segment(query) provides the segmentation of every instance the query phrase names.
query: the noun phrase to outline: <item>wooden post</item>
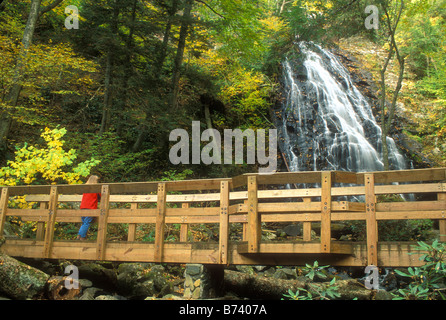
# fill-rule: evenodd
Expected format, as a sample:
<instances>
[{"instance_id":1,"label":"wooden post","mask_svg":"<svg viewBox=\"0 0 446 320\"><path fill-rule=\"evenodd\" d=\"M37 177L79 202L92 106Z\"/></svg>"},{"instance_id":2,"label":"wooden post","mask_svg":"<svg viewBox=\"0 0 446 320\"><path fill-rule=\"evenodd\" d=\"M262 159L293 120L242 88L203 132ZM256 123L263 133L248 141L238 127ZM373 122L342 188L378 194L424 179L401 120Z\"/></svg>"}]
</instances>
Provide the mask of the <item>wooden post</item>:
<instances>
[{"instance_id":1,"label":"wooden post","mask_svg":"<svg viewBox=\"0 0 446 320\"><path fill-rule=\"evenodd\" d=\"M109 211L109 203L110 193L108 185L103 185L101 191L100 210L100 214L98 220L97 245L96 243L96 260L104 260L105 258L106 243L107 233L107 226Z\"/></svg>"},{"instance_id":2,"label":"wooden post","mask_svg":"<svg viewBox=\"0 0 446 320\"><path fill-rule=\"evenodd\" d=\"M4 187L2 190L0 200L0 238L3 237L4 225L5 225L7 209L8 205L9 197L9 192L8 188Z\"/></svg>"},{"instance_id":3,"label":"wooden post","mask_svg":"<svg viewBox=\"0 0 446 320\"><path fill-rule=\"evenodd\" d=\"M39 241L43 241L45 236L45 223L41 221L39 222L37 222L36 231L36 240ZM44 210L48 208L48 203L46 202L40 202L40 209Z\"/></svg>"},{"instance_id":4,"label":"wooden post","mask_svg":"<svg viewBox=\"0 0 446 320\"><path fill-rule=\"evenodd\" d=\"M311 233L312 229L311 222L303 222L303 241L311 241ZM311 198L303 198L303 202L307 202L307 203L311 202Z\"/></svg>"},{"instance_id":5,"label":"wooden post","mask_svg":"<svg viewBox=\"0 0 446 320\"><path fill-rule=\"evenodd\" d=\"M127 241L135 241L136 237L136 228L137 224L135 223L129 223L128 226L128 237ZM138 206L138 203L131 203L131 210L137 210Z\"/></svg>"},{"instance_id":6,"label":"wooden post","mask_svg":"<svg viewBox=\"0 0 446 320\"><path fill-rule=\"evenodd\" d=\"M242 241L248 241L247 238L248 240L247 233L248 235L248 230L247 215L246 217L246 222L243 222L242 225ZM248 209L248 200L244 200L244 204Z\"/></svg>"},{"instance_id":7,"label":"wooden post","mask_svg":"<svg viewBox=\"0 0 446 320\"><path fill-rule=\"evenodd\" d=\"M257 177L255 176L249 176L248 179L248 231L247 235L248 245L248 252L253 253L258 252L260 247L261 231L261 220L260 216L258 212L258 199L257 190L258 192Z\"/></svg>"},{"instance_id":8,"label":"wooden post","mask_svg":"<svg viewBox=\"0 0 446 320\"><path fill-rule=\"evenodd\" d=\"M437 200L440 201L444 202L445 205L444 206L442 213L443 219L440 219L439 222L439 227L440 239L438 239L442 242L446 242L446 193L438 193L438 197Z\"/></svg>"},{"instance_id":9,"label":"wooden post","mask_svg":"<svg viewBox=\"0 0 446 320\"><path fill-rule=\"evenodd\" d=\"M219 246L219 264L228 264L228 258L229 236L229 211L228 213L229 207L229 181L222 181L220 187L220 223Z\"/></svg>"},{"instance_id":10,"label":"wooden post","mask_svg":"<svg viewBox=\"0 0 446 320\"><path fill-rule=\"evenodd\" d=\"M43 258L50 258L53 243L55 223L56 219L58 203L58 192L57 187L53 186L50 191L50 196L48 212L48 217L46 225L45 237L44 241Z\"/></svg>"},{"instance_id":11,"label":"wooden post","mask_svg":"<svg viewBox=\"0 0 446 320\"><path fill-rule=\"evenodd\" d=\"M321 253L330 253L331 249L331 185L332 177L331 179L332 172L322 172L321 177Z\"/></svg>"},{"instance_id":12,"label":"wooden post","mask_svg":"<svg viewBox=\"0 0 446 320\"><path fill-rule=\"evenodd\" d=\"M166 203L166 183L158 183L157 204L157 212L156 221L155 240L154 261L159 263L162 262L164 241L164 227L165 223Z\"/></svg>"},{"instance_id":13,"label":"wooden post","mask_svg":"<svg viewBox=\"0 0 446 320\"><path fill-rule=\"evenodd\" d=\"M366 213L367 252L368 266L378 266L378 229L376 217L376 200L375 191L374 174L364 174L365 191Z\"/></svg>"},{"instance_id":14,"label":"wooden post","mask_svg":"<svg viewBox=\"0 0 446 320\"><path fill-rule=\"evenodd\" d=\"M186 223L182 223L180 229L180 242L188 242L188 238L189 224L184 221ZM182 208L185 209L189 208L191 204L187 203L182 203ZM184 217L186 217L185 215Z\"/></svg>"}]
</instances>

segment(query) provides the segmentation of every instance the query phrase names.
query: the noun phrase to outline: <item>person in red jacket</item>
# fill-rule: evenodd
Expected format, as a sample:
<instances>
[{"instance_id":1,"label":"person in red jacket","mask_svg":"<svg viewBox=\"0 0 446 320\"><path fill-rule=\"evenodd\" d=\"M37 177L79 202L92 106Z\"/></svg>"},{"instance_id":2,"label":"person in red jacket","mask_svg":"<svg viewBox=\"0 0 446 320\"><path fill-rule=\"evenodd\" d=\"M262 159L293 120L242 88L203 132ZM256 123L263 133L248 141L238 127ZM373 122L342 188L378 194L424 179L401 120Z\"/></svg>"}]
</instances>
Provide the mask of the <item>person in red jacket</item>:
<instances>
[{"instance_id":1,"label":"person in red jacket","mask_svg":"<svg viewBox=\"0 0 446 320\"><path fill-rule=\"evenodd\" d=\"M80 209L97 209L100 199L101 195L98 193L84 193L81 202ZM82 217L82 224L79 230L77 238L79 240L86 240L88 230L93 220L93 217ZM95 175L91 175L86 183L87 184L95 184L99 182L99 177Z\"/></svg>"}]
</instances>

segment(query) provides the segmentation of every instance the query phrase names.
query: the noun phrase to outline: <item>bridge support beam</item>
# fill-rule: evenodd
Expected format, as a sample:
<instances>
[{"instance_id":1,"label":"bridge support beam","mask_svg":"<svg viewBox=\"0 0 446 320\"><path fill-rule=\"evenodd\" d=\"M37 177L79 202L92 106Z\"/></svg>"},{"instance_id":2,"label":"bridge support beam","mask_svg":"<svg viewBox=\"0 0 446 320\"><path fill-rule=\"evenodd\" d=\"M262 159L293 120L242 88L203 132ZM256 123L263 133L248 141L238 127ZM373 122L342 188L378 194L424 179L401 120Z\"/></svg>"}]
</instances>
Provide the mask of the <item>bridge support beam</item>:
<instances>
[{"instance_id":1,"label":"bridge support beam","mask_svg":"<svg viewBox=\"0 0 446 320\"><path fill-rule=\"evenodd\" d=\"M183 297L189 299L207 299L216 297L220 295L223 288L224 280L224 266L218 265L189 264L188 264L187 265L184 274L185 280Z\"/></svg>"},{"instance_id":2,"label":"bridge support beam","mask_svg":"<svg viewBox=\"0 0 446 320\"><path fill-rule=\"evenodd\" d=\"M103 185L101 190L100 211L100 215L98 221L97 245L96 250L96 256L97 260L104 260L105 256L107 232L107 225L109 213L109 205L110 191L108 185Z\"/></svg>"},{"instance_id":3,"label":"bridge support beam","mask_svg":"<svg viewBox=\"0 0 446 320\"><path fill-rule=\"evenodd\" d=\"M442 193L438 193L437 198L438 201L442 201L444 203L444 207L442 213L443 219L440 219L439 221L439 225L440 241L442 242L446 242L446 193L444 192Z\"/></svg>"},{"instance_id":4,"label":"bridge support beam","mask_svg":"<svg viewBox=\"0 0 446 320\"><path fill-rule=\"evenodd\" d=\"M260 215L258 211L258 191L257 176L248 176L248 202L247 200L248 207L248 220L247 233L248 249L249 253L257 253L260 247L261 233L261 219Z\"/></svg>"},{"instance_id":5,"label":"bridge support beam","mask_svg":"<svg viewBox=\"0 0 446 320\"><path fill-rule=\"evenodd\" d=\"M332 172L322 172L321 177L321 253L330 253L331 249L331 205L332 203L331 198Z\"/></svg>"},{"instance_id":6,"label":"bridge support beam","mask_svg":"<svg viewBox=\"0 0 446 320\"><path fill-rule=\"evenodd\" d=\"M369 266L378 266L378 227L376 217L376 204L375 185L374 174L365 174L364 177L365 190L366 212L366 222L367 244L367 260Z\"/></svg>"},{"instance_id":7,"label":"bridge support beam","mask_svg":"<svg viewBox=\"0 0 446 320\"><path fill-rule=\"evenodd\" d=\"M164 241L165 213L166 215L166 198L167 192L166 187L166 183L158 183L157 204L156 224L155 237L155 244L154 257L154 261L159 263L162 262L163 255Z\"/></svg>"},{"instance_id":8,"label":"bridge support beam","mask_svg":"<svg viewBox=\"0 0 446 320\"><path fill-rule=\"evenodd\" d=\"M56 186L51 187L50 196L48 215L46 226L45 236L44 240L43 257L46 258L50 258L53 243L55 224L57 212L58 204L58 191Z\"/></svg>"},{"instance_id":9,"label":"bridge support beam","mask_svg":"<svg viewBox=\"0 0 446 320\"><path fill-rule=\"evenodd\" d=\"M5 225L6 217L6 213L8 205L9 197L9 193L8 188L2 188L1 196L0 201L0 238L3 237L4 225Z\"/></svg>"}]
</instances>

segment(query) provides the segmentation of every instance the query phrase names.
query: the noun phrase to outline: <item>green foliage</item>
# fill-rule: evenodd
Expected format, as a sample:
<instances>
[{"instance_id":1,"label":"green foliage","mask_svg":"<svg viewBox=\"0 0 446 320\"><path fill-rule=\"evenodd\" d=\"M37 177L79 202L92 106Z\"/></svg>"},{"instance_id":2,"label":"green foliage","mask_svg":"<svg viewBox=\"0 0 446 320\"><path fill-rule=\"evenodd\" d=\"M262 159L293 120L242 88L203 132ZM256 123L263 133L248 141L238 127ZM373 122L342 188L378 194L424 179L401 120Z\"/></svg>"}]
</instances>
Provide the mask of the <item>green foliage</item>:
<instances>
[{"instance_id":1,"label":"green foliage","mask_svg":"<svg viewBox=\"0 0 446 320\"><path fill-rule=\"evenodd\" d=\"M395 300L446 300L446 244L435 240L431 245L421 241L419 241L417 246L413 246L416 250L427 252L422 254L419 259L426 263L420 267L409 267L406 273L397 269L394 271L399 275L408 278L412 281L410 283L406 288L400 289L395 293L393 294ZM411 254L418 254L416 253L408 253Z\"/></svg>"},{"instance_id":2,"label":"green foliage","mask_svg":"<svg viewBox=\"0 0 446 320\"><path fill-rule=\"evenodd\" d=\"M334 278L328 283L317 284L308 283L309 289L300 288L294 293L290 288L287 294L282 295L290 300L330 300L335 299L340 297L336 283L336 278ZM324 278L328 277L320 271L330 266L319 266L317 260L311 265L307 264L302 270L306 273L305 276L312 280L317 276Z\"/></svg>"},{"instance_id":3,"label":"green foliage","mask_svg":"<svg viewBox=\"0 0 446 320\"><path fill-rule=\"evenodd\" d=\"M26 142L22 148L16 147L15 157L15 161L8 161L8 166L4 167L0 169L0 185L8 185L10 186L26 184L70 183L68 184L81 183L81 178L89 175L92 168L101 162L94 158L75 164L77 157L77 152L73 148L66 152L63 147L65 142L62 138L67 132L65 128L57 129L53 129L45 128L41 135L45 142L46 146L40 148L35 146L29 146Z\"/></svg>"},{"instance_id":4,"label":"green foliage","mask_svg":"<svg viewBox=\"0 0 446 320\"><path fill-rule=\"evenodd\" d=\"M315 276L317 276L321 278L325 278L327 277L325 273L322 272L322 270L327 268L330 266L320 266L318 265L318 261L314 261L313 265L306 264L306 265L302 270L305 274L305 276L312 280L313 280Z\"/></svg>"}]
</instances>

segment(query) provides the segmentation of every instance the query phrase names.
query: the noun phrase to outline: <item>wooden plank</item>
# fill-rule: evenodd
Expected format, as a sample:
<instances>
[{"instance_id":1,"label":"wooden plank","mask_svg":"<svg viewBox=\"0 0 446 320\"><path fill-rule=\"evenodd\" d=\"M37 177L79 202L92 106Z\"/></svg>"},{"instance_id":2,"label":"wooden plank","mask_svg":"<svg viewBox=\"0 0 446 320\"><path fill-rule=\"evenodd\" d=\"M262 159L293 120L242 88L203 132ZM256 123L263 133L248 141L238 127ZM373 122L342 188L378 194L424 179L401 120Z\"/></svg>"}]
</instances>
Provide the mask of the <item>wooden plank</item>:
<instances>
[{"instance_id":1,"label":"wooden plank","mask_svg":"<svg viewBox=\"0 0 446 320\"><path fill-rule=\"evenodd\" d=\"M380 212L376 212L376 220L403 220L426 219L441 219L445 218L445 210L436 210L434 211L394 211Z\"/></svg>"},{"instance_id":2,"label":"wooden plank","mask_svg":"<svg viewBox=\"0 0 446 320\"><path fill-rule=\"evenodd\" d=\"M396 171L376 172L376 183L406 182L415 181L439 181L446 180L446 168L433 168L429 169L404 170ZM258 184L319 183L320 179L320 172L293 172L289 173L277 173L270 175L258 175ZM213 179L193 180L169 182L169 186L174 190L178 191L183 190L218 190L220 181L233 181L229 179ZM113 183L109 184L110 192L114 194L143 193L147 194L156 191L158 182L133 182L131 183ZM83 185L57 185L60 194L76 194L100 192L102 184ZM10 196L38 194L49 194L51 186L45 185L39 186L19 186L9 187ZM363 184L364 180L364 173L357 173L357 184ZM242 178L235 178L236 186ZM345 179L350 180L350 177Z\"/></svg>"},{"instance_id":3,"label":"wooden plank","mask_svg":"<svg viewBox=\"0 0 446 320\"><path fill-rule=\"evenodd\" d=\"M195 263L218 264L218 243L198 244L199 248L189 243L165 243L165 263ZM308 262L308 255L303 254L273 253L259 255L239 254L238 247L242 248L243 244L230 243L230 265L303 265ZM393 242L387 243L381 242L378 246L379 264L383 267L397 267L420 266L424 264L418 257L422 252L412 255L407 254L415 252L412 246L417 242ZM154 243L148 243L108 242L105 260L112 261L126 261L153 262ZM95 260L95 243L90 241L53 241L53 255L56 259L79 260ZM362 243L341 242L340 245L347 249L350 244L353 254L326 254L317 257L319 264L338 266L366 266L366 245ZM6 239L1 252L14 257L42 258L42 252L43 242L26 239L21 240ZM297 251L301 245L286 244L281 249ZM309 251L312 244L305 243L301 250ZM266 244L267 250L272 251L274 243ZM336 248L337 242L333 240L333 247ZM316 243L315 251L319 245L320 244Z\"/></svg>"},{"instance_id":4,"label":"wooden plank","mask_svg":"<svg viewBox=\"0 0 446 320\"><path fill-rule=\"evenodd\" d=\"M365 174L364 176L366 200L366 221L367 243L367 262L369 266L378 266L378 228L376 216L376 196L374 190L375 183L374 178L374 173L370 174Z\"/></svg>"},{"instance_id":5,"label":"wooden plank","mask_svg":"<svg viewBox=\"0 0 446 320\"><path fill-rule=\"evenodd\" d=\"M289 212L320 212L321 208L321 202L287 202L289 203L281 202L271 202L267 203L258 203L258 211L261 213L271 213L280 212L284 213ZM331 206L331 211L365 211L365 203L358 203L343 201L332 201ZM240 213L247 212L248 208L246 204L239 204L236 212Z\"/></svg>"},{"instance_id":6,"label":"wooden plank","mask_svg":"<svg viewBox=\"0 0 446 320\"><path fill-rule=\"evenodd\" d=\"M320 183L321 177L321 172L315 171L313 172L281 172L268 175L257 174L257 182L260 186L260 184L269 184L267 185L276 184L288 184L311 183ZM253 176L250 173L249 176Z\"/></svg>"},{"instance_id":7,"label":"wooden plank","mask_svg":"<svg viewBox=\"0 0 446 320\"><path fill-rule=\"evenodd\" d=\"M37 221L36 232L36 240L41 241L43 241L45 236L45 223L41 221L39 221L38 223ZM40 202L40 210L46 210L48 206L48 203L44 202Z\"/></svg>"},{"instance_id":8,"label":"wooden plank","mask_svg":"<svg viewBox=\"0 0 446 320\"><path fill-rule=\"evenodd\" d=\"M333 181L331 182L336 183L344 183L355 184L357 181L357 174L354 172L348 172L338 171L334 171L333 173L332 171Z\"/></svg>"},{"instance_id":9,"label":"wooden plank","mask_svg":"<svg viewBox=\"0 0 446 320\"><path fill-rule=\"evenodd\" d=\"M240 176L233 177L232 180L232 187L233 189L245 186L247 185L247 176L245 175L238 175Z\"/></svg>"},{"instance_id":10,"label":"wooden plank","mask_svg":"<svg viewBox=\"0 0 446 320\"><path fill-rule=\"evenodd\" d=\"M446 207L443 207L442 213L443 217L443 218L439 220L439 229L440 239L438 239L442 242L446 242ZM440 202L441 200L443 204L446 204L446 193L438 193L437 198Z\"/></svg>"},{"instance_id":11,"label":"wooden plank","mask_svg":"<svg viewBox=\"0 0 446 320\"><path fill-rule=\"evenodd\" d=\"M259 253L264 254L278 254L313 253L324 253L321 247L319 242L263 242L260 244ZM333 241L331 245L332 254L353 254L352 244ZM244 243L237 246L238 253L243 254L249 254L248 244Z\"/></svg>"},{"instance_id":12,"label":"wooden plank","mask_svg":"<svg viewBox=\"0 0 446 320\"><path fill-rule=\"evenodd\" d=\"M253 175L248 177L248 199L247 203L248 209L248 218L247 237L249 248L249 252L253 253L258 252L261 236L261 219L260 215L258 211L258 203L257 190L258 192L257 176Z\"/></svg>"},{"instance_id":13,"label":"wooden plank","mask_svg":"<svg viewBox=\"0 0 446 320\"><path fill-rule=\"evenodd\" d=\"M331 172L322 172L321 177L321 238L321 253L330 253L331 249L331 208L332 204L331 195L331 187L332 181Z\"/></svg>"},{"instance_id":14,"label":"wooden plank","mask_svg":"<svg viewBox=\"0 0 446 320\"><path fill-rule=\"evenodd\" d=\"M180 229L180 241L183 242L187 242L188 240L189 224L187 223L182 223ZM182 206L182 208L186 209L189 208L190 204L188 203L183 203Z\"/></svg>"},{"instance_id":15,"label":"wooden plank","mask_svg":"<svg viewBox=\"0 0 446 320\"><path fill-rule=\"evenodd\" d=\"M306 241L311 241L311 230L312 232L311 226L311 222L307 221L303 222L303 240ZM304 198L303 201L308 203L311 202L311 198Z\"/></svg>"},{"instance_id":16,"label":"wooden plank","mask_svg":"<svg viewBox=\"0 0 446 320\"><path fill-rule=\"evenodd\" d=\"M128 226L128 236L127 240L130 241L135 241L136 239L136 230L137 224L135 223L129 223ZM131 203L131 210L137 210L138 206L138 203Z\"/></svg>"},{"instance_id":17,"label":"wooden plank","mask_svg":"<svg viewBox=\"0 0 446 320\"><path fill-rule=\"evenodd\" d=\"M414 201L400 202L378 203L376 205L376 212L385 211L424 211L439 210L446 209L446 201L442 200L437 201Z\"/></svg>"},{"instance_id":18,"label":"wooden plank","mask_svg":"<svg viewBox=\"0 0 446 320\"><path fill-rule=\"evenodd\" d=\"M165 220L166 212L166 199L167 187L166 183L158 183L157 206L156 226L155 233L155 240L154 261L160 263L161 263L163 259L164 235Z\"/></svg>"},{"instance_id":19,"label":"wooden plank","mask_svg":"<svg viewBox=\"0 0 446 320\"><path fill-rule=\"evenodd\" d=\"M228 264L228 259L229 253L228 255L229 243L229 195L230 189L228 181L222 181L221 184L220 195L221 193L220 206L220 221L219 244L219 263L226 265Z\"/></svg>"},{"instance_id":20,"label":"wooden plank","mask_svg":"<svg viewBox=\"0 0 446 320\"><path fill-rule=\"evenodd\" d=\"M166 186L168 187L169 191L180 191L203 190L220 190L220 181L230 181L230 178L226 178L222 179L209 179L191 180L171 181L165 182Z\"/></svg>"},{"instance_id":21,"label":"wooden plank","mask_svg":"<svg viewBox=\"0 0 446 320\"><path fill-rule=\"evenodd\" d=\"M7 187L3 187L2 190L0 200L0 238L3 237L4 227L6 219L6 217L8 209L9 195L9 191Z\"/></svg>"},{"instance_id":22,"label":"wooden plank","mask_svg":"<svg viewBox=\"0 0 446 320\"><path fill-rule=\"evenodd\" d=\"M446 184L442 183L426 183L422 184L385 185L375 185L375 194L389 194L396 193L400 194L417 193L434 193L446 191ZM321 197L321 188L309 188L307 189L292 189L270 190L258 190L258 199L290 198L313 197ZM167 195L166 202L171 203L198 202L213 201L219 201L220 197L219 193L206 193L202 194L193 194ZM110 202L115 203L131 203L135 202L142 203L157 203L157 194L143 195L120 195L110 195ZM332 196L345 196L364 195L364 188L361 186L352 186L348 187L332 187ZM26 196L26 201L31 202L49 202L49 195L44 195L32 194ZM61 195L59 197L59 202L81 202L82 195ZM230 192L230 200L247 200L247 191Z\"/></svg>"},{"instance_id":23,"label":"wooden plank","mask_svg":"<svg viewBox=\"0 0 446 320\"><path fill-rule=\"evenodd\" d=\"M404 182L411 182L418 181L416 182L429 181L439 181L446 180L446 168L430 168L426 169L418 169L404 170L384 171L372 172L375 176L375 183L381 183ZM366 175L371 173L358 173L358 177L357 184L363 184Z\"/></svg>"},{"instance_id":24,"label":"wooden plank","mask_svg":"<svg viewBox=\"0 0 446 320\"><path fill-rule=\"evenodd\" d=\"M105 256L107 236L107 230L109 211L109 205L110 189L108 185L103 185L101 189L100 213L98 220L98 227L96 247L96 260L104 260Z\"/></svg>"},{"instance_id":25,"label":"wooden plank","mask_svg":"<svg viewBox=\"0 0 446 320\"><path fill-rule=\"evenodd\" d=\"M57 214L58 202L58 188L54 185L50 190L50 197L46 226L44 243L43 252L43 258L51 258L51 252L53 243L55 223Z\"/></svg>"}]
</instances>

